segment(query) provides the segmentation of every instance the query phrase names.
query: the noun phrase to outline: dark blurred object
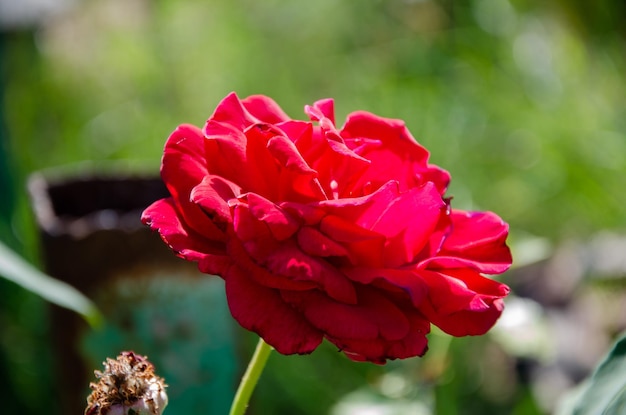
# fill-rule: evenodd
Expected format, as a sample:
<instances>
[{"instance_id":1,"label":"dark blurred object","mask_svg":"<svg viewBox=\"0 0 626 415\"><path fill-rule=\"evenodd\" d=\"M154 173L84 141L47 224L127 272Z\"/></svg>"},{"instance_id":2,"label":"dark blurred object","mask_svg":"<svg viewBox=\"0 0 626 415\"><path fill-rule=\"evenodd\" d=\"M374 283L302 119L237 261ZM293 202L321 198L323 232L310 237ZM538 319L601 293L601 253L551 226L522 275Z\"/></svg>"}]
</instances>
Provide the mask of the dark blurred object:
<instances>
[{"instance_id":1,"label":"dark blurred object","mask_svg":"<svg viewBox=\"0 0 626 415\"><path fill-rule=\"evenodd\" d=\"M42 256L44 267L49 274L72 285L88 296L92 295L95 288L116 272L143 262L157 266L161 262L171 262L172 255L164 251L162 242L141 225L139 218L141 208L167 194L165 189L158 178L86 178L75 180L51 182L38 173L30 179L29 187L38 224L41 232ZM78 350L79 333L85 323L72 312L53 306L52 311L53 339L57 357L59 381L65 387L61 397L62 413L80 413L85 404L81 398L85 387L88 370L82 362Z\"/></svg>"},{"instance_id":2,"label":"dark blurred object","mask_svg":"<svg viewBox=\"0 0 626 415\"><path fill-rule=\"evenodd\" d=\"M225 309L225 303L207 296L206 281L212 281L208 293L216 292L223 296L218 280L207 277L200 278L194 264L178 259L156 234L140 223L141 211L156 200L169 195L160 178L104 174L61 177L55 179L50 175L35 174L30 179L29 186L41 238L43 263L47 273L72 285L89 297L96 299L96 304L103 309L107 324L98 331L90 331L79 317L69 311L56 307L52 309L53 338L57 359L58 382L62 386L62 413L79 413L84 407L87 387L92 374L84 359L98 360L108 346L149 349L151 361L159 361L161 351L171 349L172 336L187 343L198 342L199 337L206 336L194 321L194 313L188 311L189 297L185 293L204 293L205 297L196 301L206 306L203 313L195 313L207 331L210 327L204 316L230 322L214 310L220 306ZM232 336L220 332L227 347L213 350L220 355L220 362L213 364L221 374L232 372L234 366ZM206 361L205 341L194 349L195 355L184 355L178 369L189 366L187 373L195 376L201 361ZM168 309L167 300L177 290L178 307L169 307L168 315L148 314L148 320L136 321L139 309ZM159 277L168 276L172 285L155 293L151 283L157 273ZM183 322L173 326L168 320L182 321L176 315L181 312L187 314ZM181 324L196 335L181 336ZM227 391L234 387L226 380L222 388ZM81 350L89 340L92 348L85 352ZM189 352L189 347L183 345L177 349ZM211 363L205 365L206 372L211 372ZM115 329L115 325L124 326L123 330ZM208 384L198 381L199 388ZM146 350L135 350L142 354Z\"/></svg>"}]
</instances>

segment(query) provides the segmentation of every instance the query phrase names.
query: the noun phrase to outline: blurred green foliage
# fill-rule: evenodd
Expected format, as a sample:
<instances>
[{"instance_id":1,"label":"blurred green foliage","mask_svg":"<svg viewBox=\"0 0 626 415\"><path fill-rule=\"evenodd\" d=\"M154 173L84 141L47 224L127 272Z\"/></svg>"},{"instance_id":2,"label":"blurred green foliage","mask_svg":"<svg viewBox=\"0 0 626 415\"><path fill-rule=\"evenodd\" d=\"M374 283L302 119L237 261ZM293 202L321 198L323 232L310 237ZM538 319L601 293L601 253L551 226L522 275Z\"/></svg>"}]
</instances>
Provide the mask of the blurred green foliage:
<instances>
[{"instance_id":1,"label":"blurred green foliage","mask_svg":"<svg viewBox=\"0 0 626 415\"><path fill-rule=\"evenodd\" d=\"M432 152L431 160L452 172L451 194L455 208L494 210L512 225L513 242L530 234L557 242L570 237L585 237L603 229L625 230L626 193L621 191L626 171L626 97L624 41L625 4L618 0L541 2L536 0L375 0L354 2L326 0L311 2L227 0L89 0L30 29L3 31L1 64L2 178L3 199L0 238L30 258L36 258L35 236L24 191L25 175L36 170L81 161L125 160L157 172L165 137L180 123L202 124L222 97L232 90L243 96L260 93L273 97L294 119L303 117L302 106L324 97L335 97L338 123L350 111L362 109L387 117L404 119L414 136ZM0 281L2 322L0 377L11 384L0 388L10 394L19 413L41 413L48 399L52 366L42 340L49 333L43 304L5 281ZM312 414L338 397L329 392L338 381L350 383L334 389L343 393L383 370L338 359L336 377L329 367L308 372L310 392L293 387L291 403L310 397L315 400L290 413ZM532 398L521 388L485 409L487 398L464 400L465 410L459 402L437 400L436 411L443 414L495 413L534 413ZM274 356L268 369L268 384L280 388L297 385L287 373L303 358ZM481 352L452 345L449 358L460 379L473 379L472 369L459 364ZM447 394L467 395L466 383L450 382ZM280 400L256 403L268 413L280 413ZM272 395L271 387L262 385L259 394ZM435 397L442 390L424 386ZM272 376L271 364L282 369Z\"/></svg>"}]
</instances>

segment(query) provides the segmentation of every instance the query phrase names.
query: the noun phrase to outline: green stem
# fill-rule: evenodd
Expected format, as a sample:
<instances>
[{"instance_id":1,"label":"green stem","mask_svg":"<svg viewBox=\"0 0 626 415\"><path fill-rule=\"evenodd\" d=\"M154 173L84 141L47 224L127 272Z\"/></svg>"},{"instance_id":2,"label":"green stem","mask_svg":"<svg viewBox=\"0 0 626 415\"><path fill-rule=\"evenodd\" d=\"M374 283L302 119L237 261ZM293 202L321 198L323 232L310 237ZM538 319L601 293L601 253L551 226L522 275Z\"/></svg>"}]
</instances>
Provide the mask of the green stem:
<instances>
[{"instance_id":1,"label":"green stem","mask_svg":"<svg viewBox=\"0 0 626 415\"><path fill-rule=\"evenodd\" d=\"M256 385L266 363L272 348L260 338L253 356L242 379L232 404L229 415L243 415L248 405L252 393Z\"/></svg>"}]
</instances>

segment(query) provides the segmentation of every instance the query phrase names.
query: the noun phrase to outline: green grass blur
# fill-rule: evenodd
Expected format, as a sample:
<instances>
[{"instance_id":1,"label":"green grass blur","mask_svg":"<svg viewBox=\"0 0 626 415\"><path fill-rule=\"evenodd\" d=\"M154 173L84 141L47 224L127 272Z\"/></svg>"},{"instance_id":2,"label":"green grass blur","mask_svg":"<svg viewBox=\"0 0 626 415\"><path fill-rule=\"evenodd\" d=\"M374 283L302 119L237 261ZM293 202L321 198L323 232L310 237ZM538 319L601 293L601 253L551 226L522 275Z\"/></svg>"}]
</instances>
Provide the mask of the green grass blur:
<instances>
[{"instance_id":1,"label":"green grass blur","mask_svg":"<svg viewBox=\"0 0 626 415\"><path fill-rule=\"evenodd\" d=\"M5 29L0 34L0 163L2 199L0 239L36 262L37 244L24 179L33 171L85 161L104 162L119 159L141 169L157 172L165 138L180 122L202 125L222 97L234 90L242 97L258 93L270 95L294 118L304 118L303 106L321 98L334 97L338 123L352 110L367 110L386 117L403 119L417 140L431 150L431 160L452 172L450 194L456 208L493 210L511 224L513 245L529 237L543 238L553 244L572 238L586 239L603 230L624 232L626 225L624 181L626 170L626 6L619 0L542 2L537 0L375 0L353 1L319 0L314 2L233 0L92 0L77 2L75 7L30 27ZM0 279L0 402L11 401L8 413L56 413L48 409L63 385L53 385L54 357L45 345L50 332L44 303L32 295ZM433 371L451 376L451 370L466 383L423 381L430 369L414 362L406 365L415 371L404 377L422 385L410 392L433 400L442 393L460 397L457 402L426 403L442 414L497 413L541 414L528 391L521 388L476 398L472 372L479 370L463 359L464 353L480 353L465 339L450 346L451 368ZM293 387L287 399L295 415L326 413L336 398L331 381L343 378L342 393L379 380L382 372L408 371L400 362L386 368L354 369L344 360L309 373L311 390L293 380L307 368L300 358L273 357L267 386L262 385L258 394L272 395L271 388ZM259 399L259 413L287 413L283 402Z\"/></svg>"}]
</instances>

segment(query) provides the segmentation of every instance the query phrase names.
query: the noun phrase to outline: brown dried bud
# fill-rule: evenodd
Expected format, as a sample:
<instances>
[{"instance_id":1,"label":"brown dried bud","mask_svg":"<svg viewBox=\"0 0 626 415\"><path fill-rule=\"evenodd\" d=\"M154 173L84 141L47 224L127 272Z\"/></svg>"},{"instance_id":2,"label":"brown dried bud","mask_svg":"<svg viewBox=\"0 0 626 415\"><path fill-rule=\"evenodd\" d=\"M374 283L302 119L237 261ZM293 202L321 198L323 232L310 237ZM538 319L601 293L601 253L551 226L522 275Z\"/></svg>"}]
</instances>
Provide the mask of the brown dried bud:
<instances>
[{"instance_id":1,"label":"brown dried bud","mask_svg":"<svg viewBox=\"0 0 626 415\"><path fill-rule=\"evenodd\" d=\"M165 391L166 386L163 379L154 374L154 367L145 356L138 355L131 351L124 351L115 360L108 357L104 363L104 372L94 370L95 376L99 379L97 383L92 382L89 386L93 390L87 399L88 404L84 415L161 415L168 401Z\"/></svg>"}]
</instances>

